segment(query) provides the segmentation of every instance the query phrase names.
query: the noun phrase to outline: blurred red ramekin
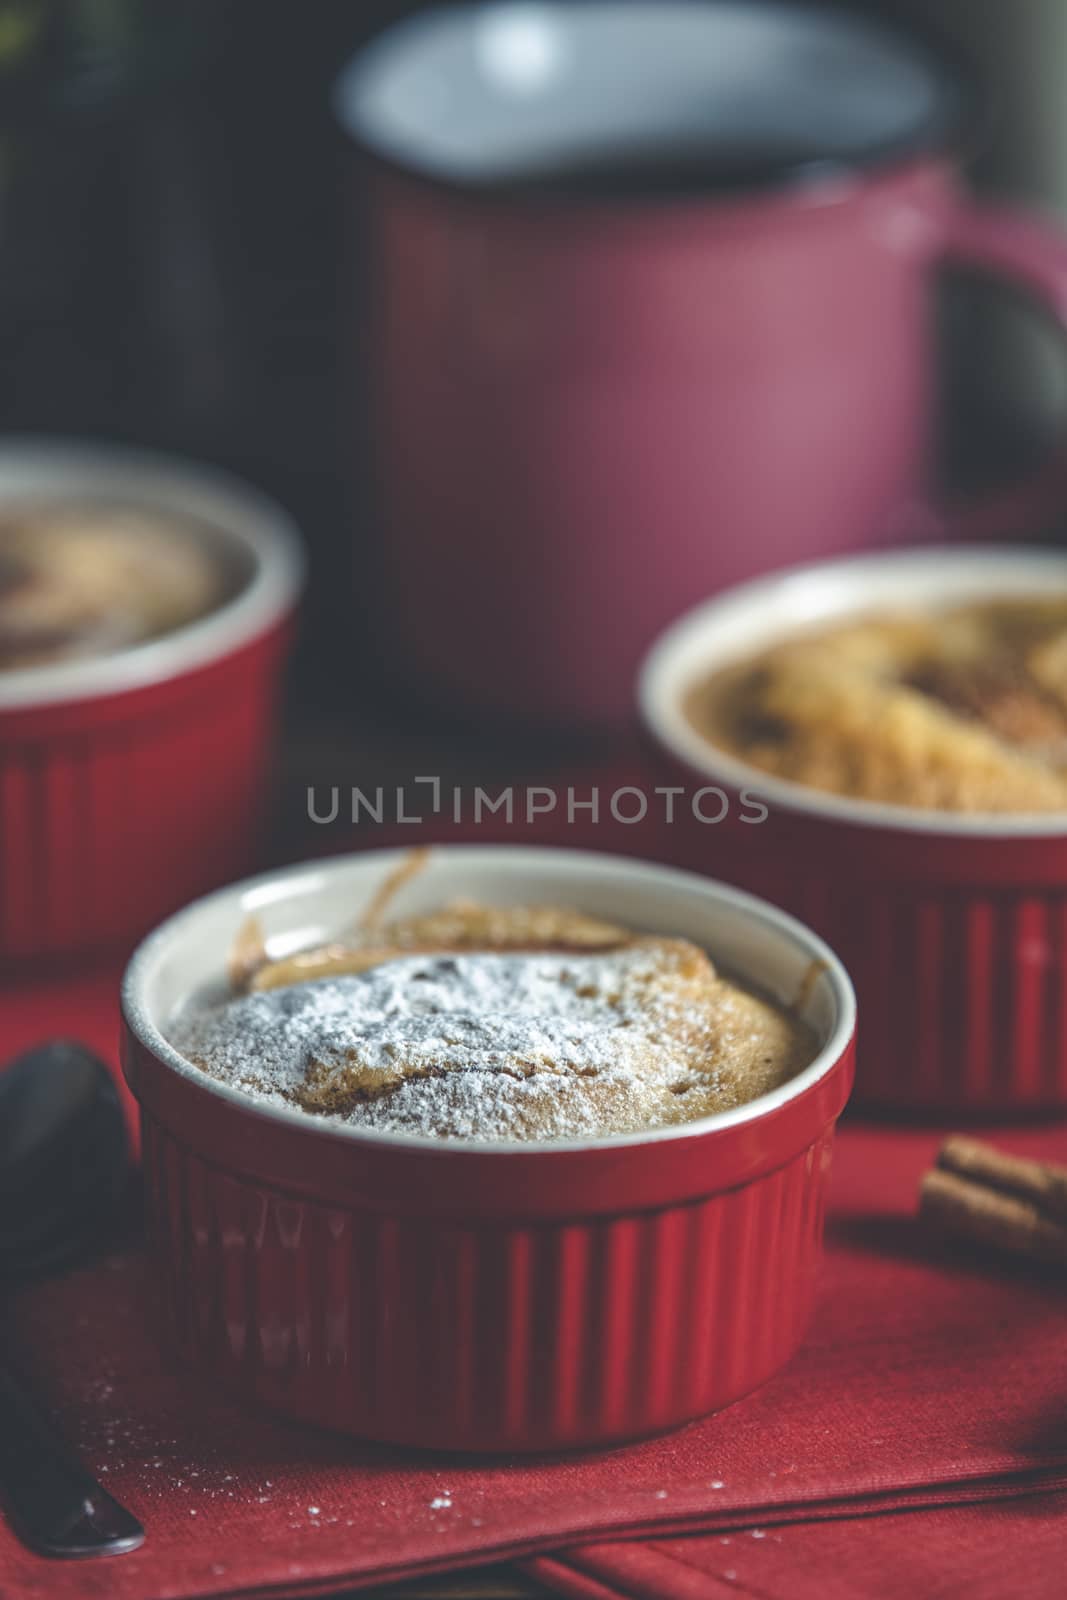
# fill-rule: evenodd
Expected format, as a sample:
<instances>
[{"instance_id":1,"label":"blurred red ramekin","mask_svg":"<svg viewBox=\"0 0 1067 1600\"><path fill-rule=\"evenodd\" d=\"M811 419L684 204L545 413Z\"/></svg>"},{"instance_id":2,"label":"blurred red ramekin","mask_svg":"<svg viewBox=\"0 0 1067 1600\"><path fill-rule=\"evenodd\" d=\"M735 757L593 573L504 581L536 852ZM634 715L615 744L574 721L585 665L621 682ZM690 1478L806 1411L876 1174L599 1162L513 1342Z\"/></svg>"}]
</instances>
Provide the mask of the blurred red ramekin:
<instances>
[{"instance_id":1,"label":"blurred red ramekin","mask_svg":"<svg viewBox=\"0 0 1067 1600\"><path fill-rule=\"evenodd\" d=\"M531 848L441 847L399 897L404 911L422 911L462 894L489 902L555 902L703 944L726 967L788 1001L798 997L822 1044L815 1062L792 1082L743 1108L677 1128L596 1140L490 1144L370 1133L257 1101L196 1071L165 1041L167 1019L194 995L216 990L235 931L254 912L278 954L327 937L347 924L403 853L376 852L293 868L215 893L168 920L136 953L124 979L124 1067L140 1106L151 1239L165 1276L168 1322L194 1365L277 1411L384 1442L449 1449L527 1451L598 1445L663 1430L731 1402L769 1377L797 1348L812 1303L834 1126L851 1086L854 1003L848 978L835 956L803 927L762 902L694 876L608 856Z\"/></svg>"},{"instance_id":2,"label":"blurred red ramekin","mask_svg":"<svg viewBox=\"0 0 1067 1600\"><path fill-rule=\"evenodd\" d=\"M675 780L758 795L770 811L763 823L742 823L738 805L722 827L698 826L685 808L672 858L769 896L814 927L841 954L855 982L863 1020L856 1097L888 1108L982 1114L1035 1111L1067 1105L1067 815L966 815L852 800L773 778L715 748L689 724L681 709L684 693L707 673L804 628L879 610L961 604L974 600L1067 593L1067 554L1035 548L956 548L886 553L800 567L731 590L689 612L660 637L643 664L638 692L642 718Z\"/></svg>"},{"instance_id":3,"label":"blurred red ramekin","mask_svg":"<svg viewBox=\"0 0 1067 1600\"><path fill-rule=\"evenodd\" d=\"M190 897L253 866L282 664L290 635L303 567L298 538L286 514L266 497L221 472L127 449L53 441L15 440L0 446L0 506L25 499L92 500L194 518L203 524L234 578L234 594L221 607L170 634L91 660L70 661L0 674L0 963L63 956L131 941Z\"/></svg>"}]
</instances>

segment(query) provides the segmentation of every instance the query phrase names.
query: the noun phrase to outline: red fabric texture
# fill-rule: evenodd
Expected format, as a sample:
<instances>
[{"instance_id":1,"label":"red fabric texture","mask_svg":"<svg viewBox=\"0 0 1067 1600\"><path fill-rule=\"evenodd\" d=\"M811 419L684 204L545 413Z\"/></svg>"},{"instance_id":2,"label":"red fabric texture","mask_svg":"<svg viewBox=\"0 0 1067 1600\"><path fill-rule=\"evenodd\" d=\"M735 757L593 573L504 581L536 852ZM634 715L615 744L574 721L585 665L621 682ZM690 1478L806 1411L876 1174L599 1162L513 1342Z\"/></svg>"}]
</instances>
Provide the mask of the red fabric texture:
<instances>
[{"instance_id":1,"label":"red fabric texture","mask_svg":"<svg viewBox=\"0 0 1067 1600\"><path fill-rule=\"evenodd\" d=\"M547 1586L572 1600L810 1600L1019 1600L1061 1600L1067 1551L1067 1493L1043 1494L871 1517L753 1528L726 1534L597 1545L527 1562L527 1570Z\"/></svg>"}]
</instances>

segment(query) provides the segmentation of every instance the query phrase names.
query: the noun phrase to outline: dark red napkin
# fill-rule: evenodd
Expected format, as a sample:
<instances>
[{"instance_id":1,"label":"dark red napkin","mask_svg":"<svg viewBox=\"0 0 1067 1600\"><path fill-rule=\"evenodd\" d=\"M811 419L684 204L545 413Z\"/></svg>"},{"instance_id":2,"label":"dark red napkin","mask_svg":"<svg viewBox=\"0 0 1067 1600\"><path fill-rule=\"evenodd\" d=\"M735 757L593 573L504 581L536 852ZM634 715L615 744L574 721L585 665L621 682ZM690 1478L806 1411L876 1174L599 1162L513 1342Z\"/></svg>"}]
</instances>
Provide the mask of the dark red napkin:
<instances>
[{"instance_id":1,"label":"dark red napkin","mask_svg":"<svg viewBox=\"0 0 1067 1600\"><path fill-rule=\"evenodd\" d=\"M840 1140L829 1256L816 1323L804 1350L786 1373L729 1412L643 1445L570 1459L484 1462L398 1453L293 1426L241 1410L182 1370L167 1354L142 1256L137 1248L21 1293L10 1311L14 1340L27 1374L85 1457L149 1529L145 1547L129 1556L70 1566L44 1562L0 1529L0 1593L8 1600L34 1595L140 1600L199 1596L306 1595L628 1535L778 1526L782 1520L1039 1490L1067 1482L1067 1306L1060 1286L1016 1270L945 1257L920 1237L911 1219L917 1178L936 1147L937 1135L853 1127ZM6 1000L2 1054L34 1031L24 1009L41 1005L40 991ZM83 990L86 1023L101 1045L112 977L101 974L99 994ZM1015 1134L1011 1147L1067 1157L1067 1132ZM79 1033L77 1008L58 1004L48 1015Z\"/></svg>"},{"instance_id":2,"label":"dark red napkin","mask_svg":"<svg viewBox=\"0 0 1067 1600\"><path fill-rule=\"evenodd\" d=\"M987 1500L924 1511L753 1528L732 1533L589 1546L557 1556L532 1558L525 1568L545 1585L574 1600L794 1600L924 1600L934 1596L986 1600L1062 1600L1067 1562L1067 1494L1047 1493L1020 1498Z\"/></svg>"}]
</instances>

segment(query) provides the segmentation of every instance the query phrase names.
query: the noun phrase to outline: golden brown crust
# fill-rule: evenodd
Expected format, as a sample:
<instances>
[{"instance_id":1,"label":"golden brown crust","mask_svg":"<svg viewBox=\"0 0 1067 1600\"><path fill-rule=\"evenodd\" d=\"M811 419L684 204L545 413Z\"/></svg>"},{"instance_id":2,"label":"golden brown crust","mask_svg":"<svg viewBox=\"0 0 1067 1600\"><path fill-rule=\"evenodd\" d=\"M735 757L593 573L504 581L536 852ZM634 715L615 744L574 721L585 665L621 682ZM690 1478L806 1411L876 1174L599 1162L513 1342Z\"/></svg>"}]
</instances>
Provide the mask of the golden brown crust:
<instances>
[{"instance_id":1,"label":"golden brown crust","mask_svg":"<svg viewBox=\"0 0 1067 1600\"><path fill-rule=\"evenodd\" d=\"M791 1078L811 1061L818 1047L809 1029L785 1009L719 975L704 950L683 939L645 937L563 906L486 906L460 901L428 914L396 920L333 944L258 968L251 981L238 961L244 997L189 1023L178 1045L196 1065L253 1093L279 1094L309 1112L373 1126L473 1137L544 1138L634 1131L683 1123L746 1103ZM516 958L505 975L484 957ZM254 929L238 953L256 955ZM300 1040L291 1050L284 1035L294 1028ZM361 972L368 981L346 989Z\"/></svg>"},{"instance_id":2,"label":"golden brown crust","mask_svg":"<svg viewBox=\"0 0 1067 1600\"><path fill-rule=\"evenodd\" d=\"M626 943L633 937L623 928L569 909L550 906L489 906L458 900L438 911L354 929L344 941L336 941L260 967L246 986L259 991L322 978L362 972L400 954L431 953L444 950L608 950Z\"/></svg>"},{"instance_id":3,"label":"golden brown crust","mask_svg":"<svg viewBox=\"0 0 1067 1600\"><path fill-rule=\"evenodd\" d=\"M221 563L190 524L165 514L122 507L73 503L10 506L0 516L0 671L103 655L165 633L199 618L223 601L226 585Z\"/></svg>"},{"instance_id":4,"label":"golden brown crust","mask_svg":"<svg viewBox=\"0 0 1067 1600\"><path fill-rule=\"evenodd\" d=\"M668 1126L739 1106L788 1080L812 1060L815 1045L808 1030L782 1009L719 976L704 951L685 940L629 937L610 954L627 956L623 962L605 962L603 972L577 993L614 1016L613 1026L626 1036L626 1074L644 1083L647 1104L653 1108L656 1123ZM355 1047L348 1056L309 1057L303 1079L294 1089L292 1098L308 1112L345 1115L404 1086L463 1072L467 1060L465 1045L452 1052L446 1043L428 1060L402 1049L388 1061ZM572 1057L564 1046L551 1052L515 1053L496 1063L495 1071L518 1080L547 1074L559 1080L562 1095L581 1098L584 1117L600 1118L610 1129L621 1087L617 1073L591 1068L579 1048ZM375 953L381 966L402 954L396 951ZM532 1110L529 1126L536 1137L537 1113ZM673 1064L667 1080L662 1073L665 1058Z\"/></svg>"},{"instance_id":5,"label":"golden brown crust","mask_svg":"<svg viewBox=\"0 0 1067 1600\"><path fill-rule=\"evenodd\" d=\"M979 604L938 615L878 617L801 635L707 678L691 690L684 706L693 725L712 742L769 774L831 793L907 806L970 812L1040 812L1067 809L1067 600Z\"/></svg>"}]
</instances>

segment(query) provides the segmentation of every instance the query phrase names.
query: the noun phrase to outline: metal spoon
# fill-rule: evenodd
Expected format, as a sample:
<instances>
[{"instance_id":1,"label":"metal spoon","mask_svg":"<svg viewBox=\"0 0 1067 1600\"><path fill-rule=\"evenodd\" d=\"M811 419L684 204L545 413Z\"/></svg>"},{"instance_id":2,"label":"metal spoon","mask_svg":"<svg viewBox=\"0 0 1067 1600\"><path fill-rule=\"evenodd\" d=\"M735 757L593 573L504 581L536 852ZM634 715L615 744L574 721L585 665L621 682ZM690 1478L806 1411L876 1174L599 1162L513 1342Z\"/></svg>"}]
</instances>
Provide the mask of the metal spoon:
<instances>
[{"instance_id":1,"label":"metal spoon","mask_svg":"<svg viewBox=\"0 0 1067 1600\"><path fill-rule=\"evenodd\" d=\"M128 1176L129 1156L125 1125L113 1082L104 1065L75 1042L55 1041L26 1052L0 1074L0 1284L5 1287L64 1267L88 1252L110 1223ZM110 1496L85 1468L12 1372L0 1365L0 1481L14 1527L25 1543L44 1555L64 1557L122 1553L139 1547L145 1536L140 1523Z\"/></svg>"}]
</instances>

